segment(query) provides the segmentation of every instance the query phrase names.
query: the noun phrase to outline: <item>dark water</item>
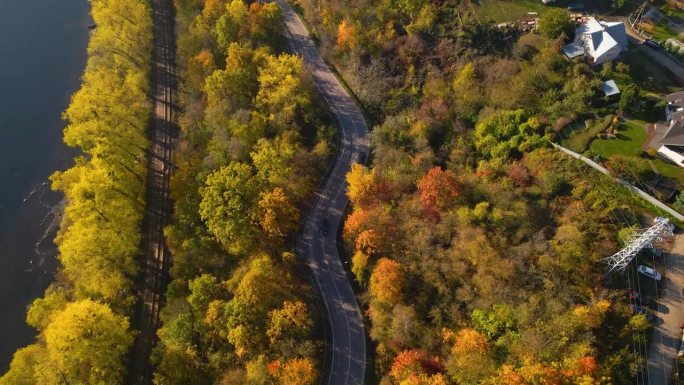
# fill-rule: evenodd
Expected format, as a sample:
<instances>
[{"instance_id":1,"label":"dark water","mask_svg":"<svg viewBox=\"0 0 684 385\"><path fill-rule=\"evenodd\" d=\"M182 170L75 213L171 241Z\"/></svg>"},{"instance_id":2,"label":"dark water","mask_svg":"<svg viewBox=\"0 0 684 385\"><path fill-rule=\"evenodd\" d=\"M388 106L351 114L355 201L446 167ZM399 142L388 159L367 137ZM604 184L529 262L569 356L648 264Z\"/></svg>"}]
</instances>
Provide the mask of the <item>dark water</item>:
<instances>
[{"instance_id":1,"label":"dark water","mask_svg":"<svg viewBox=\"0 0 684 385\"><path fill-rule=\"evenodd\" d=\"M14 350L32 342L35 332L24 323L26 306L35 298L41 295L53 278L56 262L50 211L62 199L58 194L50 192L46 182L49 175L54 171L68 167L74 154L60 141L64 124L59 117L68 104L70 96L79 86L81 74L85 65L89 18L89 3L85 0L0 0L0 373L5 373Z\"/></svg>"}]
</instances>

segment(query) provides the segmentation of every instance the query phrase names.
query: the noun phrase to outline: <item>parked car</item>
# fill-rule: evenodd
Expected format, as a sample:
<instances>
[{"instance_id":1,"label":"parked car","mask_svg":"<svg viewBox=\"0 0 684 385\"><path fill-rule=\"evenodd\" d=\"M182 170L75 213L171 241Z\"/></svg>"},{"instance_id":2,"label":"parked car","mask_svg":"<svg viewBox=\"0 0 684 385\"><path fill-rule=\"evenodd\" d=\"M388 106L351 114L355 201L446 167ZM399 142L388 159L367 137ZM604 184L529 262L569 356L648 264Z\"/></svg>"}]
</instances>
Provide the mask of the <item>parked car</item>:
<instances>
[{"instance_id":1,"label":"parked car","mask_svg":"<svg viewBox=\"0 0 684 385\"><path fill-rule=\"evenodd\" d=\"M645 44L652 48L657 49L662 49L662 45L657 41L652 39L647 39L644 41L644 45Z\"/></svg>"},{"instance_id":2,"label":"parked car","mask_svg":"<svg viewBox=\"0 0 684 385\"><path fill-rule=\"evenodd\" d=\"M649 311L637 305L633 304L630 305L630 306L632 310L633 314L643 314L648 321L652 321L654 317L652 313Z\"/></svg>"},{"instance_id":3,"label":"parked car","mask_svg":"<svg viewBox=\"0 0 684 385\"><path fill-rule=\"evenodd\" d=\"M660 273L653 269L649 267L642 265L637 266L637 270L639 273L648 277L657 280L655 281L660 281L662 277L661 273Z\"/></svg>"},{"instance_id":4,"label":"parked car","mask_svg":"<svg viewBox=\"0 0 684 385\"><path fill-rule=\"evenodd\" d=\"M645 247L643 250L654 257L659 259L663 257L664 253L663 249L654 247Z\"/></svg>"}]
</instances>

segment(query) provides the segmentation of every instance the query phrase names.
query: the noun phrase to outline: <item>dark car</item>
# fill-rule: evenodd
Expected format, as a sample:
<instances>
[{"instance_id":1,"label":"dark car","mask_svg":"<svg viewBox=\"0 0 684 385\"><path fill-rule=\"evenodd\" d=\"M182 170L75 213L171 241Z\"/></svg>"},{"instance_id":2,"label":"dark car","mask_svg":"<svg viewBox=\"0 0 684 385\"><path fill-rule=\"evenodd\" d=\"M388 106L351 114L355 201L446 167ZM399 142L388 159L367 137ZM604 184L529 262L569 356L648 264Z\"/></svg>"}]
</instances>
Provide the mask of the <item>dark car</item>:
<instances>
[{"instance_id":1,"label":"dark car","mask_svg":"<svg viewBox=\"0 0 684 385\"><path fill-rule=\"evenodd\" d=\"M644 45L645 44L652 48L657 49L661 49L662 47L662 46L658 41L651 39L647 39L644 41Z\"/></svg>"},{"instance_id":2,"label":"dark car","mask_svg":"<svg viewBox=\"0 0 684 385\"><path fill-rule=\"evenodd\" d=\"M329 227L329 223L327 218L325 218L321 220L318 227L320 234L324 235L322 236L326 236L328 235Z\"/></svg>"}]
</instances>

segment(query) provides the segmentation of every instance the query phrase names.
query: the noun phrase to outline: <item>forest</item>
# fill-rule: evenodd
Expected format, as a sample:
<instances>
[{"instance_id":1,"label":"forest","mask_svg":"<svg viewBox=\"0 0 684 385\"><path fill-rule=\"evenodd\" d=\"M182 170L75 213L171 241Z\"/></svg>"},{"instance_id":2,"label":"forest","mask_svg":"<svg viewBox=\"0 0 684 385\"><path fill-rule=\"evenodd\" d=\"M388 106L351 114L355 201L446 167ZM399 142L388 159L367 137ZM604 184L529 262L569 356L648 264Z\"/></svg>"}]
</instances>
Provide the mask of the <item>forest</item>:
<instances>
[{"instance_id":1,"label":"forest","mask_svg":"<svg viewBox=\"0 0 684 385\"><path fill-rule=\"evenodd\" d=\"M56 172L51 176L52 188L64 192L67 202L56 239L61 267L53 284L28 308L27 323L39 331L36 342L15 352L8 372L0 378L0 385L38 384L125 384L127 369L127 355L135 336L129 320L135 303L134 285L139 269L141 223L145 206L147 130L151 107L147 100L152 40L151 12L148 2L141 0L93 0L91 13L96 26L88 45L88 59L81 87L73 96L63 117L67 124L63 137L66 144L79 150L80 154L68 170Z\"/></svg>"},{"instance_id":2,"label":"forest","mask_svg":"<svg viewBox=\"0 0 684 385\"><path fill-rule=\"evenodd\" d=\"M651 327L643 314L632 314L623 284L608 277L598 260L621 248L620 234L648 219L647 208L609 178L551 149L548 143L559 135L563 123L590 109L603 108L609 103L600 93L600 82L613 73L628 71L624 65L597 70L564 59L558 51L567 27L552 13L541 19L541 33L521 35L477 16L470 1L386 0L295 0L321 50L362 105L372 128L370 165L355 164L347 177L351 207L341 232L372 342L369 382L385 385L512 384L630 384L645 362L632 348L633 339ZM164 232L173 258L153 363L155 385L198 384L317 385L323 373L323 327L315 291L292 247L310 200L336 154L339 139L301 58L287 53L280 8L272 3L214 0L175 0L181 136L175 152L172 182L173 219ZM89 58L82 85L65 112L64 142L82 151L72 168L52 175L52 188L64 192L68 202L56 241L62 266L54 283L28 310L27 322L40 332L35 343L17 351L0 384L124 384L135 334L130 321L135 301L133 286L139 274L141 223L145 207L149 77L152 27L147 0L92 0L92 14L97 26L88 45Z\"/></svg>"},{"instance_id":3,"label":"forest","mask_svg":"<svg viewBox=\"0 0 684 385\"><path fill-rule=\"evenodd\" d=\"M644 316L632 314L623 284L610 278L599 260L622 247L620 234L648 219L647 208L606 177L550 148L548 142L558 137L560 128L579 114L610 105L600 92L600 83L615 72L629 71L624 63L592 70L585 63L568 61L558 52L570 20L564 10L541 15L540 32L520 35L506 26L499 27L474 13L471 2L450 1L358 0L351 6L336 0L300 0L296 1L327 60L336 67L375 124L371 134L373 156L370 166L355 165L347 177L352 208L343 228L344 243L366 312L375 352L372 370L379 384L630 384L643 367L645 359L633 350L634 339L650 327ZM629 100L619 102L625 109Z\"/></svg>"},{"instance_id":4,"label":"forest","mask_svg":"<svg viewBox=\"0 0 684 385\"><path fill-rule=\"evenodd\" d=\"M171 191L174 202L173 224L167 228L166 234L173 257L172 276L161 317L160 342L152 357L156 365L154 384L254 384L313 385L318 383L323 345L314 296L302 266L293 252L293 236L298 231L304 210L335 152L336 138L328 117L316 98L313 84L301 59L284 52L281 10L273 3L209 0L177 0L178 61L182 82L179 93L183 113L180 119L181 138L174 160L177 170L172 178Z\"/></svg>"}]
</instances>

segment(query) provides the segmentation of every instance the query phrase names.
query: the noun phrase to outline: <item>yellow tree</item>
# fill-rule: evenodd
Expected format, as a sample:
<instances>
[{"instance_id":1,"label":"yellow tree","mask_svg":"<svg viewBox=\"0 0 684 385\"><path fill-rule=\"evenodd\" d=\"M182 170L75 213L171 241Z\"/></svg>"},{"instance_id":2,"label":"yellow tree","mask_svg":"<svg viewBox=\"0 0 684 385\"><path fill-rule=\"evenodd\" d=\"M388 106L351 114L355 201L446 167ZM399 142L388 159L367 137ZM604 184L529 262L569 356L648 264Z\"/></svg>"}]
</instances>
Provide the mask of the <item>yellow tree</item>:
<instances>
[{"instance_id":1,"label":"yellow tree","mask_svg":"<svg viewBox=\"0 0 684 385\"><path fill-rule=\"evenodd\" d=\"M477 384L491 376L495 368L495 363L491 356L489 341L485 335L469 328L466 328L459 331L456 336L456 340L451 352L451 356L446 365L448 372L455 381L460 384Z\"/></svg>"},{"instance_id":2,"label":"yellow tree","mask_svg":"<svg viewBox=\"0 0 684 385\"><path fill-rule=\"evenodd\" d=\"M47 353L50 362L66 382L74 384L85 384L102 385L123 384L125 377L125 367L123 359L132 344L134 338L129 328L129 323L127 318L114 314L110 308L105 305L88 300L71 303L63 311L56 315L46 329L44 334Z\"/></svg>"},{"instance_id":3,"label":"yellow tree","mask_svg":"<svg viewBox=\"0 0 684 385\"><path fill-rule=\"evenodd\" d=\"M373 171L358 163L354 163L346 177L348 185L348 190L347 194L353 206L358 207L364 207L369 205L375 197L376 187L375 177Z\"/></svg>"},{"instance_id":4,"label":"yellow tree","mask_svg":"<svg viewBox=\"0 0 684 385\"><path fill-rule=\"evenodd\" d=\"M259 209L258 221L261 227L268 237L274 238L283 237L293 232L299 223L300 213L292 203L285 193L283 189L277 187L271 191L262 192L258 203Z\"/></svg>"},{"instance_id":5,"label":"yellow tree","mask_svg":"<svg viewBox=\"0 0 684 385\"><path fill-rule=\"evenodd\" d=\"M310 104L310 92L303 84L304 67L301 59L293 55L268 56L264 66L260 69L258 79L260 87L255 99L255 105L258 110L266 115L271 123L279 127L283 127L293 122L298 111L307 108Z\"/></svg>"},{"instance_id":6,"label":"yellow tree","mask_svg":"<svg viewBox=\"0 0 684 385\"><path fill-rule=\"evenodd\" d=\"M282 363L279 361L272 362L269 366L269 371L273 377L275 377L280 385L313 385L317 383L318 375L317 371L313 362L310 358L295 358Z\"/></svg>"},{"instance_id":7,"label":"yellow tree","mask_svg":"<svg viewBox=\"0 0 684 385\"><path fill-rule=\"evenodd\" d=\"M343 52L348 50L356 46L357 42L357 38L355 29L353 25L345 17L339 25L337 33L336 46L338 50Z\"/></svg>"},{"instance_id":8,"label":"yellow tree","mask_svg":"<svg viewBox=\"0 0 684 385\"><path fill-rule=\"evenodd\" d=\"M396 261L386 258L382 258L378 260L370 278L369 288L371 297L379 300L384 303L393 304L399 303L403 296L403 287L405 278L403 270L400 265Z\"/></svg>"}]
</instances>

